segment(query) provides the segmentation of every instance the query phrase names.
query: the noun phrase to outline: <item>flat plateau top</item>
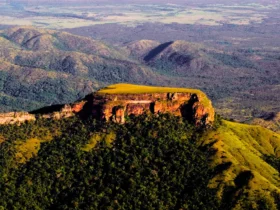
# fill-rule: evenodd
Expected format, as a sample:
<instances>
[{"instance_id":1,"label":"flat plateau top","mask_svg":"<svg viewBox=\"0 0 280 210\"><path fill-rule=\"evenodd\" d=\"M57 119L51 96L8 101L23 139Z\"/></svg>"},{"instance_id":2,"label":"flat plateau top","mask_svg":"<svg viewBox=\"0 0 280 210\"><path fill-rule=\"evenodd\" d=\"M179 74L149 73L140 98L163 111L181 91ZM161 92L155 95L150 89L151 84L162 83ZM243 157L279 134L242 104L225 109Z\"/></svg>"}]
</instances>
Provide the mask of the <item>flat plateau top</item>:
<instances>
[{"instance_id":1,"label":"flat plateau top","mask_svg":"<svg viewBox=\"0 0 280 210\"><path fill-rule=\"evenodd\" d=\"M182 88L166 87L147 86L141 85L137 85L121 83L119 84L117 84L111 85L102 89L98 91L98 93L109 94L136 94L155 93L188 93L203 94L203 92L199 90L195 89Z\"/></svg>"}]
</instances>

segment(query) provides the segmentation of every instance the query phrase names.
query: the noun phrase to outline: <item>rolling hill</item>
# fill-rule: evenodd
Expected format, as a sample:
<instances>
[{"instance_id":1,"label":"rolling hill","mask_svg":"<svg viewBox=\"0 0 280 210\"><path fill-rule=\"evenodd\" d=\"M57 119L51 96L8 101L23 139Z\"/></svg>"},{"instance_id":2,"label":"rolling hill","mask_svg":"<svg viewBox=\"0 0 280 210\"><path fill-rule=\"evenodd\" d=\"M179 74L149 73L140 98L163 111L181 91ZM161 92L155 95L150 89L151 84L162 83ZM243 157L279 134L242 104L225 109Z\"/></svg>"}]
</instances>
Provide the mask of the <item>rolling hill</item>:
<instances>
[{"instance_id":1,"label":"rolling hill","mask_svg":"<svg viewBox=\"0 0 280 210\"><path fill-rule=\"evenodd\" d=\"M76 36L63 32L37 29L32 27L21 28L17 28L8 29L1 32L0 63L0 71L1 111L24 110L28 111L55 103L65 103L76 100L97 89L107 84L116 82L153 83L159 83L161 79L147 67L141 65L125 57L126 53L108 46L103 43L87 38Z\"/></svg>"},{"instance_id":2,"label":"rolling hill","mask_svg":"<svg viewBox=\"0 0 280 210\"><path fill-rule=\"evenodd\" d=\"M263 208L257 205L264 201L270 203L274 192L279 195L280 186L279 169L272 167L271 162L267 161L267 157L272 156L279 159L280 155L280 135L259 126L254 126L227 121L223 121L220 127L216 130L205 134L201 139L204 145L209 145L214 152L214 154L211 158L211 165L216 167L217 174L210 182L209 186L220 189L218 194L222 197L221 198L226 200L227 204L225 208L242 209L250 209L252 208L261 209ZM270 209L279 209L279 202L277 207L277 205L278 200L274 205L270 206ZM238 178L243 177L244 180L239 182ZM252 206L247 206L247 200Z\"/></svg>"}]
</instances>

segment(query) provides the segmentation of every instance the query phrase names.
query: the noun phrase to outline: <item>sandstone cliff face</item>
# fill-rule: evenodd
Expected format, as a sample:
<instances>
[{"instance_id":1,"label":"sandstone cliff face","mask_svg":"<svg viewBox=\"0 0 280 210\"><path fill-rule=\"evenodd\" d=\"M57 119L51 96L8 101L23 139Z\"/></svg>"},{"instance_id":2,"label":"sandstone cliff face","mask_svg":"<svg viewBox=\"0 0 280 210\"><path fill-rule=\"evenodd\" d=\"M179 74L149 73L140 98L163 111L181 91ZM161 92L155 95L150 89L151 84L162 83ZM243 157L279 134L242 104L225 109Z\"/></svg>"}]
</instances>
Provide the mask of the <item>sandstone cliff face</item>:
<instances>
[{"instance_id":1,"label":"sandstone cliff face","mask_svg":"<svg viewBox=\"0 0 280 210\"><path fill-rule=\"evenodd\" d=\"M51 107L47 107L49 113L36 113L36 116L48 119L60 119L78 115L82 117L87 117L92 116L92 117L100 120L111 121L118 123L125 123L126 118L130 116L137 116L145 113L150 114L169 113L176 116L180 116L199 127L207 126L211 126L214 121L214 117L215 113L210 100L208 100L207 96L201 92L202 93L155 93L133 94L106 94L97 92L87 96L84 100L71 104L59 106L58 110ZM5 114L0 114L0 124L4 124L21 123L25 121L36 120L35 115L27 113L7 113Z\"/></svg>"},{"instance_id":2,"label":"sandstone cliff face","mask_svg":"<svg viewBox=\"0 0 280 210\"><path fill-rule=\"evenodd\" d=\"M62 107L59 111L55 111L50 113L41 115L40 117L47 119L51 119L60 120L58 119L68 118L74 116L75 112L75 108L71 108L73 107L71 106L67 104L63 106Z\"/></svg>"},{"instance_id":3,"label":"sandstone cliff face","mask_svg":"<svg viewBox=\"0 0 280 210\"><path fill-rule=\"evenodd\" d=\"M26 112L16 112L4 113L0 113L0 125L9 124L13 124L17 123L19 124L23 123L27 121L34 121L36 120L36 115L37 115L37 117L47 119L53 119L57 120L59 119L71 117L75 115L76 111L75 107L71 108L73 107L69 105L65 105L58 111L51 112L47 114L34 114L33 114Z\"/></svg>"},{"instance_id":4,"label":"sandstone cliff face","mask_svg":"<svg viewBox=\"0 0 280 210\"><path fill-rule=\"evenodd\" d=\"M97 92L86 97L86 101L72 105L75 109L76 113L81 113L85 115L91 115L95 118L102 120L111 121L119 123L125 123L125 118L133 115L137 116L146 113L151 114L170 113L176 116L180 116L193 123L197 126L210 126L214 121L214 117L215 113L210 101L208 100L204 94L182 93L160 93L138 94L102 94ZM204 103L206 98L208 103Z\"/></svg>"},{"instance_id":5,"label":"sandstone cliff face","mask_svg":"<svg viewBox=\"0 0 280 210\"><path fill-rule=\"evenodd\" d=\"M22 122L36 120L35 115L27 113L28 112L12 112L8 113L4 113L0 114L0 125L7 124L24 123Z\"/></svg>"}]
</instances>

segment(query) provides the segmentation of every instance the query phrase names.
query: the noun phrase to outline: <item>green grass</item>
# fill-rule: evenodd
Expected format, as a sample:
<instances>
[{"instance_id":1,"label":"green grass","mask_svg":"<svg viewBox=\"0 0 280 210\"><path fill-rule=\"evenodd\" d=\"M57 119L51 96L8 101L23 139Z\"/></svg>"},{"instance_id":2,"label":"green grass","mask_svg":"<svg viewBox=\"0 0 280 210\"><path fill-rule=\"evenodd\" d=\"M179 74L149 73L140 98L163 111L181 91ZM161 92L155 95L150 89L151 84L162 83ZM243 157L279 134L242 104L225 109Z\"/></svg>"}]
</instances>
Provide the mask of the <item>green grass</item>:
<instances>
[{"instance_id":1,"label":"green grass","mask_svg":"<svg viewBox=\"0 0 280 210\"><path fill-rule=\"evenodd\" d=\"M24 163L28 162L31 158L37 156L38 152L40 149L41 143L48 142L53 140L53 136L51 135L49 131L45 130L46 133L45 134L44 138L41 139L36 137L37 138L31 138L24 141L20 140L15 142L15 148L16 150L15 157L17 161L17 163ZM0 139L0 144L1 142L1 137Z\"/></svg>"},{"instance_id":2,"label":"green grass","mask_svg":"<svg viewBox=\"0 0 280 210\"><path fill-rule=\"evenodd\" d=\"M257 197L262 195L269 190L274 190L280 192L280 183L279 172L265 161L263 158L264 155L270 155L278 157L280 156L280 135L262 127L243 124L223 120L222 125L215 131L206 133L202 138L205 145L212 145L211 148L216 151L216 152L212 160L213 167L221 166L231 162L230 167L225 168L216 175L209 185L215 188L220 188L220 193L223 194L223 189L229 186L235 186L234 181L238 175L245 171L251 171L254 177L246 187L246 190L251 197Z\"/></svg>"},{"instance_id":3,"label":"green grass","mask_svg":"<svg viewBox=\"0 0 280 210\"><path fill-rule=\"evenodd\" d=\"M82 148L80 149L87 152L88 152L95 148L97 144L104 140L107 145L110 146L112 142L116 139L116 134L112 132L108 133L100 133L96 132L98 133L93 134L90 139L88 143Z\"/></svg>"},{"instance_id":4,"label":"green grass","mask_svg":"<svg viewBox=\"0 0 280 210\"><path fill-rule=\"evenodd\" d=\"M40 145L41 141L40 140L36 138L31 138L33 139L29 139L25 142L18 142L16 145L16 150L15 157L18 163L25 163L31 158L37 155L37 154L40 149Z\"/></svg>"},{"instance_id":5,"label":"green grass","mask_svg":"<svg viewBox=\"0 0 280 210\"><path fill-rule=\"evenodd\" d=\"M27 162L32 158L37 156L40 149L42 143L49 142L53 140L55 136L57 136L61 135L60 131L54 131L52 132L45 128L41 128L39 132L43 133L43 136L38 137L40 136L34 135L33 137L25 139L19 139L14 142L15 146L15 159L18 164L23 164ZM4 142L4 137L2 137L2 142ZM0 145L1 143L1 134L0 136Z\"/></svg>"}]
</instances>

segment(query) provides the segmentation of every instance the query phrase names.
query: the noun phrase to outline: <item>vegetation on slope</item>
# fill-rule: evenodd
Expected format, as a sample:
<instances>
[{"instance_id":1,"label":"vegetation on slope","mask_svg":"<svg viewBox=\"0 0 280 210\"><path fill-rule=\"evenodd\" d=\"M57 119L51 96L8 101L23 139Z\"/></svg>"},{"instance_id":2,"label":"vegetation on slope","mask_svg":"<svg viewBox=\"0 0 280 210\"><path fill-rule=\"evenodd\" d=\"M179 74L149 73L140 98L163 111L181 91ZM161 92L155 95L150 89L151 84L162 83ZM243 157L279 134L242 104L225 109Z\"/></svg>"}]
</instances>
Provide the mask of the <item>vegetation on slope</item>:
<instances>
[{"instance_id":1,"label":"vegetation on slope","mask_svg":"<svg viewBox=\"0 0 280 210\"><path fill-rule=\"evenodd\" d=\"M168 115L160 115L159 117L143 116L131 119L126 125L106 124L95 122L83 122L75 118L61 121L40 121L24 124L19 127L15 126L1 126L1 132L6 140L0 145L4 149L1 153L1 178L0 205L6 209L18 208L35 209L140 209L177 209L181 208L198 209L216 209L218 202L215 198L215 190L207 188L207 184L212 177L212 169L207 165L208 153L200 151L192 141L194 130L193 126L185 123L179 118ZM25 162L19 161L16 154L21 152L29 147L33 157ZM40 139L40 145L35 145L30 139ZM49 140L45 141L43 133L47 134ZM41 149L34 150L36 146Z\"/></svg>"},{"instance_id":2,"label":"vegetation on slope","mask_svg":"<svg viewBox=\"0 0 280 210\"><path fill-rule=\"evenodd\" d=\"M122 83L121 84L117 84L111 85L98 91L99 93L114 94L135 94L154 93L189 93L204 94L202 91L194 89L183 88L161 87L151 86L137 85Z\"/></svg>"},{"instance_id":3,"label":"vegetation on slope","mask_svg":"<svg viewBox=\"0 0 280 210\"><path fill-rule=\"evenodd\" d=\"M0 32L0 105L0 112L7 111L22 110L29 111L53 104L67 103L77 100L109 83L124 82L130 82L143 84L152 82L161 81L150 69L141 65L127 57L125 52L108 46L103 43L88 38L72 35L67 33L50 30L44 30L31 27L14 27ZM29 103L18 103L25 101Z\"/></svg>"},{"instance_id":4,"label":"vegetation on slope","mask_svg":"<svg viewBox=\"0 0 280 210\"><path fill-rule=\"evenodd\" d=\"M5 209L19 209L23 207L27 209L177 209L275 209L279 208L279 174L277 170L279 154L280 136L270 131L257 126L251 126L224 121L217 118L213 130L197 130L192 126L178 117L166 114L157 116L142 116L130 118L126 124L122 125L91 120L83 121L77 118L64 119L59 121L41 120L20 125L0 126L1 162L0 167L0 205ZM269 161L265 155L275 158Z\"/></svg>"},{"instance_id":5,"label":"vegetation on slope","mask_svg":"<svg viewBox=\"0 0 280 210\"><path fill-rule=\"evenodd\" d=\"M135 94L156 93L185 93L196 94L200 97L201 101L204 105L208 107L211 103L211 102L206 95L206 94L201 91L197 89L182 88L170 87L150 86L138 85L122 83L118 84L111 85L102 89L98 91L98 93L103 94Z\"/></svg>"},{"instance_id":6,"label":"vegetation on slope","mask_svg":"<svg viewBox=\"0 0 280 210\"><path fill-rule=\"evenodd\" d=\"M183 41L174 41L160 44L147 52L143 51L143 54L138 55L138 59L158 73L167 76L171 81L176 80L176 85L181 86L189 86L200 89L207 93L215 104L218 113L227 118L233 118L239 121L251 120L253 117L258 116L263 112L278 112L279 96L279 59L275 59L271 54L271 49L267 50L261 49L249 49L229 50L213 48L204 45ZM137 50L139 45L127 45L132 52L132 47Z\"/></svg>"},{"instance_id":7,"label":"vegetation on slope","mask_svg":"<svg viewBox=\"0 0 280 210\"><path fill-rule=\"evenodd\" d=\"M214 153L211 163L216 169L217 176L210 182L210 186L219 189L219 194L221 199L224 199L228 207L235 209L253 209L260 205L259 209L278 209L279 207L280 179L279 172L267 157L272 157L275 159L280 159L280 135L259 126L254 126L226 121L222 121L221 126L215 131L207 132L202 136L201 141L205 147L211 146Z\"/></svg>"}]
</instances>

